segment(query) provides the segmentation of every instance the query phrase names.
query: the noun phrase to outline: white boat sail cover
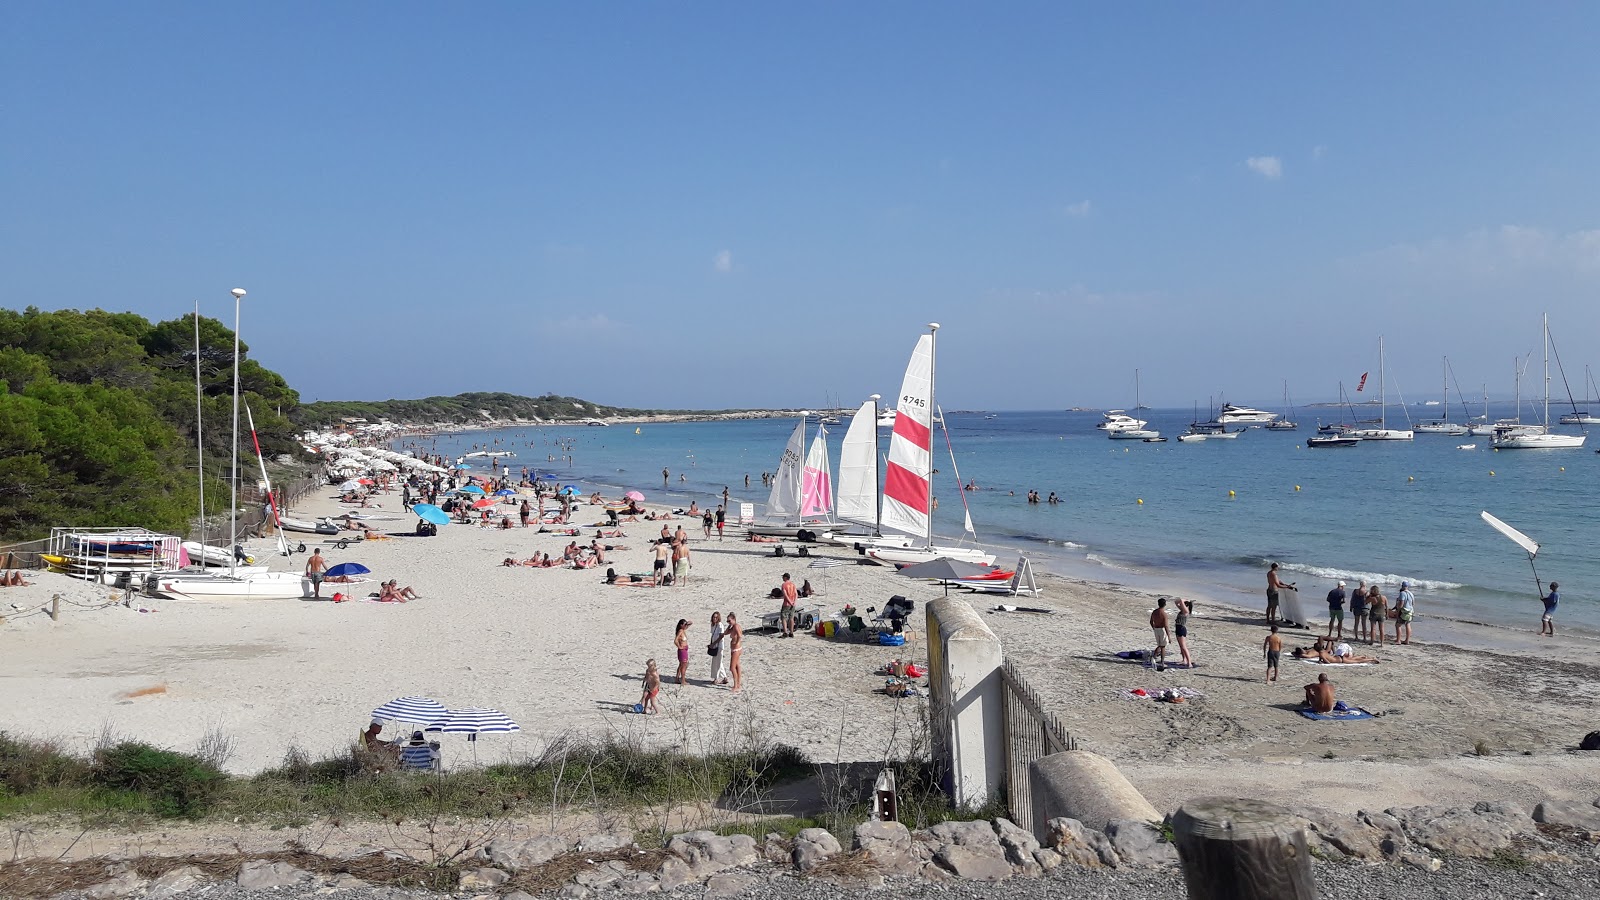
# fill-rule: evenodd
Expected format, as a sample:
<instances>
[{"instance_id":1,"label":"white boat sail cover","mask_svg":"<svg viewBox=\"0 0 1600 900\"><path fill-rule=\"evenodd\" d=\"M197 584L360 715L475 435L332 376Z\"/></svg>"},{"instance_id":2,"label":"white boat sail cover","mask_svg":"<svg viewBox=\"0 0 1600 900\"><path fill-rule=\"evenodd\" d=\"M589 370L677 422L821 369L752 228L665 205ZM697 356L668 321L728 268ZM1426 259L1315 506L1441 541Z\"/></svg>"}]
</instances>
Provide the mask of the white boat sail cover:
<instances>
[{"instance_id":1,"label":"white boat sail cover","mask_svg":"<svg viewBox=\"0 0 1600 900\"><path fill-rule=\"evenodd\" d=\"M931 474L931 454L933 335L927 334L920 337L907 368L897 402L897 415L891 439L886 469L881 517L883 527L926 538L932 534L929 504L929 481Z\"/></svg>"},{"instance_id":2,"label":"white boat sail cover","mask_svg":"<svg viewBox=\"0 0 1600 900\"><path fill-rule=\"evenodd\" d=\"M820 425L809 448L802 472L801 516L805 518L831 518L833 502L832 481L826 441L826 429Z\"/></svg>"},{"instance_id":3,"label":"white boat sail cover","mask_svg":"<svg viewBox=\"0 0 1600 900\"><path fill-rule=\"evenodd\" d=\"M804 419L796 426L785 448L774 477L766 508L767 515L774 519L790 519L799 515L801 503L802 466Z\"/></svg>"},{"instance_id":4,"label":"white boat sail cover","mask_svg":"<svg viewBox=\"0 0 1600 900\"><path fill-rule=\"evenodd\" d=\"M876 528L878 524L878 464L876 426L876 403L870 399L862 405L853 418L842 443L839 482L836 504L837 514L841 519Z\"/></svg>"}]
</instances>

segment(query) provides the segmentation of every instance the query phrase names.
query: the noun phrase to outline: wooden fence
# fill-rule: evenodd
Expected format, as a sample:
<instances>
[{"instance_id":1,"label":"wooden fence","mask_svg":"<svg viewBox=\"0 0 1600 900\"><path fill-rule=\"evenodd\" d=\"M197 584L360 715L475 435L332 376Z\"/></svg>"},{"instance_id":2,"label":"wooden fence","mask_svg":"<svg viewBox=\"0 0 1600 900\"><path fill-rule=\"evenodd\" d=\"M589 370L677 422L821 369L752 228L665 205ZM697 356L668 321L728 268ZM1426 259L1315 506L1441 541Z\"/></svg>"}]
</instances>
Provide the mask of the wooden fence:
<instances>
[{"instance_id":1,"label":"wooden fence","mask_svg":"<svg viewBox=\"0 0 1600 900\"><path fill-rule=\"evenodd\" d=\"M1021 828L1032 833L1034 829L1030 774L1030 764L1044 756L1076 748L1075 741L1054 715L1047 712L1038 695L1026 681L1010 659L1006 659L1001 668L1004 703L1006 794L1007 805L1013 821Z\"/></svg>"}]
</instances>

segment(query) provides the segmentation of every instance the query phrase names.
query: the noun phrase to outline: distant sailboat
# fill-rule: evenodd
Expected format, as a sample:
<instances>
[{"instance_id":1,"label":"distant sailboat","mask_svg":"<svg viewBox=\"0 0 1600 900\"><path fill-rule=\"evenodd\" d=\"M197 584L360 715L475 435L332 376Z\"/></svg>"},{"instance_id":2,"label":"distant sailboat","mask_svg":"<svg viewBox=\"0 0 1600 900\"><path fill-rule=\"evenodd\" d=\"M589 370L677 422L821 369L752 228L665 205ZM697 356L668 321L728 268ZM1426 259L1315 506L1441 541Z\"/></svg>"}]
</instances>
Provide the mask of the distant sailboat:
<instances>
[{"instance_id":1,"label":"distant sailboat","mask_svg":"<svg viewBox=\"0 0 1600 900\"><path fill-rule=\"evenodd\" d=\"M1549 365L1550 343L1548 318L1545 314L1543 321L1544 353L1544 388L1543 423L1537 426L1509 426L1497 429L1492 445L1497 449L1574 449L1583 447L1587 434L1576 435L1557 433L1551 430L1549 414ZM1519 415L1520 411L1520 395L1519 391Z\"/></svg>"},{"instance_id":2,"label":"distant sailboat","mask_svg":"<svg viewBox=\"0 0 1600 900\"><path fill-rule=\"evenodd\" d=\"M1383 336L1379 336L1380 370L1380 411L1379 428L1354 429L1347 436L1360 438L1364 441L1412 441L1415 435L1411 429L1388 429L1386 413L1386 368Z\"/></svg>"},{"instance_id":3,"label":"distant sailboat","mask_svg":"<svg viewBox=\"0 0 1600 900\"><path fill-rule=\"evenodd\" d=\"M1450 422L1448 399L1450 370L1447 356L1443 361L1444 379L1444 386L1442 403L1443 407L1443 414L1441 419L1416 425L1414 429L1416 433L1426 433L1443 434L1459 436L1468 434L1469 428L1464 425Z\"/></svg>"}]
</instances>

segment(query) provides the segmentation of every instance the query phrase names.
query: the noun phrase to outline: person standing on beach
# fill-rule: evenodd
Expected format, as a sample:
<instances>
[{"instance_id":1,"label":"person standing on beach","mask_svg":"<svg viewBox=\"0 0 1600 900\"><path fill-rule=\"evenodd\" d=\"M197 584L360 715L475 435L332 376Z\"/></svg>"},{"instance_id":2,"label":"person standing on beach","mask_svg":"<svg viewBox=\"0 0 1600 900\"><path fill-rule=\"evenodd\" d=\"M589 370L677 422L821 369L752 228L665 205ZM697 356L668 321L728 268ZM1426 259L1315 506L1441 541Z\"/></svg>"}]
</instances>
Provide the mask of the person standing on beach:
<instances>
[{"instance_id":1,"label":"person standing on beach","mask_svg":"<svg viewBox=\"0 0 1600 900\"><path fill-rule=\"evenodd\" d=\"M674 580L674 587L680 587L686 584L689 571L692 567L687 539L680 541L675 541L672 545L672 553Z\"/></svg>"},{"instance_id":2,"label":"person standing on beach","mask_svg":"<svg viewBox=\"0 0 1600 900\"><path fill-rule=\"evenodd\" d=\"M708 509L703 513L702 522L705 539L709 540L713 528L715 523L715 513Z\"/></svg>"},{"instance_id":3,"label":"person standing on beach","mask_svg":"<svg viewBox=\"0 0 1600 900\"><path fill-rule=\"evenodd\" d=\"M1553 618L1557 610L1559 598L1558 591L1559 584L1552 581L1549 594L1541 598L1543 605L1543 612L1541 618L1541 636L1555 636Z\"/></svg>"},{"instance_id":4,"label":"person standing on beach","mask_svg":"<svg viewBox=\"0 0 1600 900\"><path fill-rule=\"evenodd\" d=\"M707 650L710 660L712 675L712 683L718 685L728 684L728 671L722 645L727 636L727 632L722 622L722 616L720 612L713 612L710 621L711 634Z\"/></svg>"},{"instance_id":5,"label":"person standing on beach","mask_svg":"<svg viewBox=\"0 0 1600 900\"><path fill-rule=\"evenodd\" d=\"M781 633L779 637L793 638L797 611L798 589L792 581L789 573L784 573L782 577L781 589L782 599L780 610Z\"/></svg>"},{"instance_id":6,"label":"person standing on beach","mask_svg":"<svg viewBox=\"0 0 1600 900\"><path fill-rule=\"evenodd\" d=\"M715 513L715 522L719 543L723 538L725 519L725 506L720 504Z\"/></svg>"},{"instance_id":7,"label":"person standing on beach","mask_svg":"<svg viewBox=\"0 0 1600 900\"><path fill-rule=\"evenodd\" d=\"M1369 624L1367 620L1367 587L1365 582L1362 578L1350 596L1350 615L1353 628L1353 636L1355 640L1368 640L1370 633Z\"/></svg>"},{"instance_id":8,"label":"person standing on beach","mask_svg":"<svg viewBox=\"0 0 1600 900\"><path fill-rule=\"evenodd\" d=\"M524 498L520 503L519 514L522 528L528 527L531 511L528 501Z\"/></svg>"},{"instance_id":9,"label":"person standing on beach","mask_svg":"<svg viewBox=\"0 0 1600 900\"><path fill-rule=\"evenodd\" d=\"M1374 584L1370 588L1368 594L1368 614L1370 627L1369 644L1375 639L1380 648L1384 642L1385 620L1387 614L1388 604L1381 592L1378 585Z\"/></svg>"},{"instance_id":10,"label":"person standing on beach","mask_svg":"<svg viewBox=\"0 0 1600 900\"><path fill-rule=\"evenodd\" d=\"M1280 580L1278 574L1279 563L1273 562L1270 566L1267 575L1267 596L1266 618L1269 623L1278 622L1278 613L1280 601L1280 591L1284 589L1293 589L1291 585L1287 585Z\"/></svg>"},{"instance_id":11,"label":"person standing on beach","mask_svg":"<svg viewBox=\"0 0 1600 900\"><path fill-rule=\"evenodd\" d=\"M1395 634L1395 640L1402 644L1409 644L1411 636L1411 624L1414 614L1414 594L1410 591L1408 582L1402 582L1396 601L1398 614L1396 619Z\"/></svg>"},{"instance_id":12,"label":"person standing on beach","mask_svg":"<svg viewBox=\"0 0 1600 900\"><path fill-rule=\"evenodd\" d=\"M1177 613L1174 625L1177 645L1180 651L1181 663L1187 668L1194 668L1194 663L1187 644L1188 630L1188 620L1192 610L1192 602L1178 597L1175 601Z\"/></svg>"},{"instance_id":13,"label":"person standing on beach","mask_svg":"<svg viewBox=\"0 0 1600 900\"><path fill-rule=\"evenodd\" d=\"M680 685L685 685L688 668L688 629L693 623L686 619L680 619L677 624L674 639L674 644L678 659L677 680Z\"/></svg>"},{"instance_id":14,"label":"person standing on beach","mask_svg":"<svg viewBox=\"0 0 1600 900\"><path fill-rule=\"evenodd\" d=\"M1276 683L1279 673L1279 664L1282 646L1282 639L1280 635L1278 626L1274 623L1271 627L1269 635L1264 639L1263 646L1266 663L1266 684Z\"/></svg>"},{"instance_id":15,"label":"person standing on beach","mask_svg":"<svg viewBox=\"0 0 1600 900\"><path fill-rule=\"evenodd\" d=\"M315 548L306 562L305 573L313 585L314 589L314 598L320 599L320 586L325 577L326 561L322 556L320 548Z\"/></svg>"},{"instance_id":16,"label":"person standing on beach","mask_svg":"<svg viewBox=\"0 0 1600 900\"><path fill-rule=\"evenodd\" d=\"M1166 650L1171 638L1167 610L1166 612L1167 598L1160 597L1156 608L1150 612L1149 623L1155 637L1155 647L1152 657L1157 671L1165 671L1165 660Z\"/></svg>"},{"instance_id":17,"label":"person standing on beach","mask_svg":"<svg viewBox=\"0 0 1600 900\"><path fill-rule=\"evenodd\" d=\"M731 676L731 692L738 692L742 686L742 669L741 660L743 648L742 644L744 635L735 614L730 611L727 615L727 628L730 660L729 667L729 672Z\"/></svg>"},{"instance_id":18,"label":"person standing on beach","mask_svg":"<svg viewBox=\"0 0 1600 900\"><path fill-rule=\"evenodd\" d=\"M652 581L654 586L659 586L667 570L667 561L671 552L671 545L664 539L656 542L652 572Z\"/></svg>"},{"instance_id":19,"label":"person standing on beach","mask_svg":"<svg viewBox=\"0 0 1600 900\"><path fill-rule=\"evenodd\" d=\"M1346 598L1344 581L1339 581L1336 587L1328 592L1327 599L1329 614L1327 636L1331 638L1335 636L1334 633L1336 625L1338 632L1337 637L1342 640L1345 613L1344 606Z\"/></svg>"}]
</instances>

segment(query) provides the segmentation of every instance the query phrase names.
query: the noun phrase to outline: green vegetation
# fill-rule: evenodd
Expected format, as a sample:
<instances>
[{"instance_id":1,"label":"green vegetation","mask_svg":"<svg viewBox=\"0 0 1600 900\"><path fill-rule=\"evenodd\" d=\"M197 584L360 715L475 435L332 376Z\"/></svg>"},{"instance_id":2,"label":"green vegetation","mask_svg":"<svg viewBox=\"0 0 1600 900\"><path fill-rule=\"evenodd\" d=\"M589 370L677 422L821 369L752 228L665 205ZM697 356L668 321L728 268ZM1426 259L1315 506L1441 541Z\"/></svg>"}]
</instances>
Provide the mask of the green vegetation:
<instances>
[{"instance_id":1,"label":"green vegetation","mask_svg":"<svg viewBox=\"0 0 1600 900\"><path fill-rule=\"evenodd\" d=\"M323 401L301 405L295 417L296 421L312 428L326 428L346 418L361 418L371 422L386 420L399 423L428 424L440 422L469 424L482 422L486 417L501 420L516 419L554 421L571 421L618 416L638 416L656 414L690 414L698 411L680 410L647 410L609 406L575 398L550 394L534 397L495 392L476 392L447 397L434 397L410 400L360 401Z\"/></svg>"},{"instance_id":2,"label":"green vegetation","mask_svg":"<svg viewBox=\"0 0 1600 900\"><path fill-rule=\"evenodd\" d=\"M0 468L0 541L19 541L46 536L51 525L103 526L136 525L183 534L197 510L197 486L193 471L195 448L195 348L193 315L153 325L139 315L98 310L42 312L31 307L21 312L0 309ZM216 321L202 317L200 356L207 471L225 475L231 423L233 333ZM241 393L254 411L264 450L270 455L294 448L289 414L298 406L298 396L278 375L245 356L248 348L241 344ZM227 491L220 479L206 494L217 501L209 512L227 508Z\"/></svg>"}]
</instances>

